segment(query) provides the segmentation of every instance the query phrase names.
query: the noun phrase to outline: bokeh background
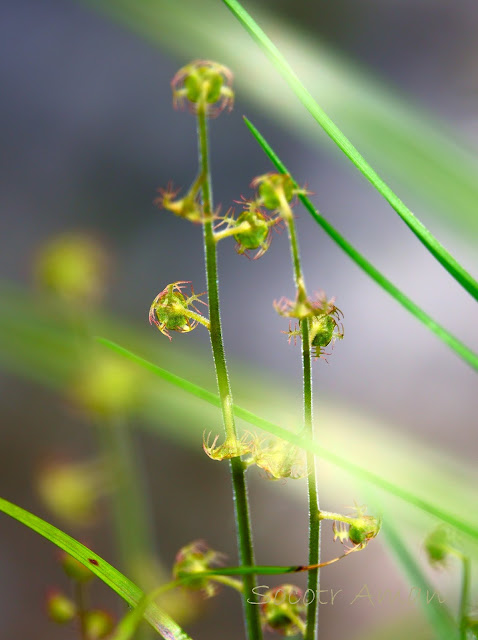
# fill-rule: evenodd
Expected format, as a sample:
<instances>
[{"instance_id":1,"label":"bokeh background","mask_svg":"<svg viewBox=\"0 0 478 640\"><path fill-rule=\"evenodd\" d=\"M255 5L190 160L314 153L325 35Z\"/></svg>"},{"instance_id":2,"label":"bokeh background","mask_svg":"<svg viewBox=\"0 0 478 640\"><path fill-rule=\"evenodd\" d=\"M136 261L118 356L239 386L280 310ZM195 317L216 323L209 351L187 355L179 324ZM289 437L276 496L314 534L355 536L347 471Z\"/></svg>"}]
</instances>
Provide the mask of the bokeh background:
<instances>
[{"instance_id":1,"label":"bokeh background","mask_svg":"<svg viewBox=\"0 0 478 640\"><path fill-rule=\"evenodd\" d=\"M56 234L85 231L104 245L110 256L101 319L92 318L93 332L117 338L152 361L215 389L206 332L174 337L172 344L147 324L147 313L153 297L170 281L192 280L197 291L205 289L200 229L153 207L156 189L170 181L186 188L196 174L197 158L194 117L172 110L169 82L178 68L193 58L216 58L235 71L236 109L210 123L215 201L226 210L241 194L250 195L250 179L272 169L242 122L245 113L269 140L297 179L307 184L320 211L388 277L438 321L477 350L477 314L470 297L439 266L382 199L323 134L255 44L219 0L178 0L95 2L17 0L0 6L1 147L1 384L2 446L0 471L2 495L62 527L120 567L107 503L93 526L75 526L52 514L38 496L38 476L46 461L57 458L83 460L94 456L97 445L90 419L72 405L68 390L60 386L54 347L47 362L38 348L44 326L54 333L65 330L85 311L80 300L60 306L40 293L34 277L35 256ZM477 233L478 9L472 0L421 2L381 0L326 2L250 0L245 5L282 50L322 106L433 233L473 273L477 273ZM338 344L328 361L315 364L317 430L330 448L431 496L448 495L456 511L468 514L476 499L476 384L473 371L362 273L319 229L306 211L296 210L307 285L335 297L345 316L346 339ZM148 377L146 403L129 421L142 429L133 432L152 506L152 526L162 564L170 568L178 547L201 536L236 560L228 472L202 455L202 430L220 430L219 417ZM285 234L274 237L270 251L256 263L235 255L232 241L220 245L220 285L225 341L238 402L290 427L300 414L300 356L280 332L287 328L272 310L272 300L294 294ZM419 607L405 601L348 604L365 582L373 590L410 589L391 555L380 542L323 574L322 589L343 588L349 598L322 608L322 637L401 637L413 629L415 638L434 638ZM0 638L76 638L75 630L59 629L47 620L44 610L45 593L52 584L66 586L52 546L7 517L0 518ZM251 495L258 560L262 563L301 563L306 557L306 507L304 483L271 483L251 472ZM243 638L240 608L234 594L223 593L186 626L193 638ZM323 463L323 507L338 510L363 499L367 489ZM390 503L403 535L423 566L421 539L434 522ZM443 589L452 607L456 601L457 567L445 574L428 573L434 584ZM96 600L119 613L116 597L99 584ZM338 555L329 532L324 534L324 557Z\"/></svg>"}]
</instances>

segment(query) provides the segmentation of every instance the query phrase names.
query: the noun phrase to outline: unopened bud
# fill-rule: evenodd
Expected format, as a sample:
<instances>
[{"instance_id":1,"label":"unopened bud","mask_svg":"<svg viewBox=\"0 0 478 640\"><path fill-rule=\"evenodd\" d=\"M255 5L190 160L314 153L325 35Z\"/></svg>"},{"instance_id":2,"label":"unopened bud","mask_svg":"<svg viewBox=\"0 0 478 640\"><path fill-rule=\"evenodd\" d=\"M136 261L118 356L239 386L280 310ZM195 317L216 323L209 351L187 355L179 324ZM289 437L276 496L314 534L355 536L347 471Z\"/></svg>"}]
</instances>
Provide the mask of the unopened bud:
<instances>
[{"instance_id":1,"label":"unopened bud","mask_svg":"<svg viewBox=\"0 0 478 640\"><path fill-rule=\"evenodd\" d=\"M50 619L59 624L65 624L73 620L77 612L76 607L72 600L65 596L60 591L54 591L48 596L47 603L47 611Z\"/></svg>"}]
</instances>

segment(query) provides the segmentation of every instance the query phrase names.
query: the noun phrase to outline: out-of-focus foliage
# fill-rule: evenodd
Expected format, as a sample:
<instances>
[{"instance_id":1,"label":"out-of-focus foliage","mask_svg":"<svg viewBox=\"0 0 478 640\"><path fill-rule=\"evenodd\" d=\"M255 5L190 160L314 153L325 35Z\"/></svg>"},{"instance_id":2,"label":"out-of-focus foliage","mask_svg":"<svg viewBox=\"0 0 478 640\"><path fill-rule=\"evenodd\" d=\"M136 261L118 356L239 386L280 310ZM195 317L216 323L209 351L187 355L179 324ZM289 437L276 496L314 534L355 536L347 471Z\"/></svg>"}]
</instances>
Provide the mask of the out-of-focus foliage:
<instances>
[{"instance_id":1,"label":"out-of-focus foliage","mask_svg":"<svg viewBox=\"0 0 478 640\"><path fill-rule=\"evenodd\" d=\"M397 179L446 216L450 224L465 231L478 230L476 204L478 200L477 161L466 147L445 124L417 107L413 107L356 63L339 55L313 37L296 29L252 2L247 7L256 19L273 38L280 51L298 73L303 83L370 162L387 175ZM234 70L237 93L247 98L293 133L298 134L308 142L332 145L261 52L252 44L249 36L218 0L160 0L141 0L117 0L113 3L102 0L82 0L88 5L123 23L153 43L185 59L199 56L219 60Z\"/></svg>"}]
</instances>

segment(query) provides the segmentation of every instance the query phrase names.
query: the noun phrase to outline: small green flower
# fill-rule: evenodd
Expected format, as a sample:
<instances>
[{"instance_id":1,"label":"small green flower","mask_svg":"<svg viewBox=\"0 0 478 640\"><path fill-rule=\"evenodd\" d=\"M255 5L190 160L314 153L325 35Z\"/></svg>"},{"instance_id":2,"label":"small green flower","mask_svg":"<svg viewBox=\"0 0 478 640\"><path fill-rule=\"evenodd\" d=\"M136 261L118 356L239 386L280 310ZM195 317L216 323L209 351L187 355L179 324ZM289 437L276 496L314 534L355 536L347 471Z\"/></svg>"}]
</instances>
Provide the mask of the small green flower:
<instances>
[{"instance_id":1,"label":"small green flower","mask_svg":"<svg viewBox=\"0 0 478 640\"><path fill-rule=\"evenodd\" d=\"M307 476L307 470L305 452L301 449L292 445L288 442L279 438L261 440L255 435L253 449L250 458L245 460L246 464L250 465L254 464L263 469L267 474L270 479L283 479L287 478L298 479L303 478Z\"/></svg>"},{"instance_id":2,"label":"small green flower","mask_svg":"<svg viewBox=\"0 0 478 640\"><path fill-rule=\"evenodd\" d=\"M204 223L204 217L203 210L198 200L199 192L201 182L198 178L188 192L183 198L176 199L180 189L174 190L170 182L166 189L160 188L158 191L160 195L154 201L154 205L172 212L177 216L188 220L194 223Z\"/></svg>"},{"instance_id":3,"label":"small green flower","mask_svg":"<svg viewBox=\"0 0 478 640\"><path fill-rule=\"evenodd\" d=\"M114 626L114 621L112 616L106 611L98 609L94 609L86 612L84 616L84 624L88 640L102 640L110 634Z\"/></svg>"},{"instance_id":4,"label":"small green flower","mask_svg":"<svg viewBox=\"0 0 478 640\"><path fill-rule=\"evenodd\" d=\"M217 461L221 461L225 459L229 459L249 454L254 450L254 441L252 436L248 433L243 434L241 438L237 439L238 438L227 437L223 444L217 445L219 435L216 436L211 444L209 444L211 433L206 436L205 432L203 435L203 448L206 454L212 459Z\"/></svg>"},{"instance_id":5,"label":"small green flower","mask_svg":"<svg viewBox=\"0 0 478 640\"><path fill-rule=\"evenodd\" d=\"M53 591L48 595L47 602L47 611L51 620L59 624L65 624L71 622L75 617L77 613L76 607L73 601L58 591Z\"/></svg>"},{"instance_id":6,"label":"small green flower","mask_svg":"<svg viewBox=\"0 0 478 640\"><path fill-rule=\"evenodd\" d=\"M305 619L306 607L302 590L294 585L284 584L269 590L262 595L263 599L261 606L261 618L263 626L269 630L277 632L284 636L289 637L304 633L305 629Z\"/></svg>"},{"instance_id":7,"label":"small green flower","mask_svg":"<svg viewBox=\"0 0 478 640\"><path fill-rule=\"evenodd\" d=\"M454 555L456 551L456 539L450 528L445 525L440 525L429 534L425 540L424 545L430 564L436 567L443 567L445 566L450 555Z\"/></svg>"},{"instance_id":8,"label":"small green flower","mask_svg":"<svg viewBox=\"0 0 478 640\"><path fill-rule=\"evenodd\" d=\"M150 324L154 324L159 330L171 340L170 331L175 331L181 333L186 333L191 331L200 323L209 328L209 321L201 315L195 305L196 303L207 304L198 298L205 293L195 294L191 285L191 296L186 296L183 291L185 289L184 285L190 284L190 281L177 281L164 288L155 298L150 308L149 317Z\"/></svg>"},{"instance_id":9,"label":"small green flower","mask_svg":"<svg viewBox=\"0 0 478 640\"><path fill-rule=\"evenodd\" d=\"M210 576L198 576L196 579L193 575L205 572L223 564L224 554L218 552L210 548L204 540L197 540L183 547L177 553L173 570L173 575L175 579L189 578L184 583L185 587L192 590L203 591L206 597L211 597L217 593L218 586Z\"/></svg>"},{"instance_id":10,"label":"small green flower","mask_svg":"<svg viewBox=\"0 0 478 640\"><path fill-rule=\"evenodd\" d=\"M183 108L186 100L192 112L197 113L199 109L203 108L209 116L215 117L226 108L231 111L234 101L234 93L232 89L232 72L226 67L216 62L205 60L196 60L180 69L174 77L171 83L173 94L173 103L176 108Z\"/></svg>"},{"instance_id":11,"label":"small green flower","mask_svg":"<svg viewBox=\"0 0 478 640\"><path fill-rule=\"evenodd\" d=\"M291 203L296 194L304 191L297 189L289 175L276 173L268 173L257 177L252 181L251 186L258 189L259 197L259 203L269 209L272 210L282 209L284 203Z\"/></svg>"}]
</instances>

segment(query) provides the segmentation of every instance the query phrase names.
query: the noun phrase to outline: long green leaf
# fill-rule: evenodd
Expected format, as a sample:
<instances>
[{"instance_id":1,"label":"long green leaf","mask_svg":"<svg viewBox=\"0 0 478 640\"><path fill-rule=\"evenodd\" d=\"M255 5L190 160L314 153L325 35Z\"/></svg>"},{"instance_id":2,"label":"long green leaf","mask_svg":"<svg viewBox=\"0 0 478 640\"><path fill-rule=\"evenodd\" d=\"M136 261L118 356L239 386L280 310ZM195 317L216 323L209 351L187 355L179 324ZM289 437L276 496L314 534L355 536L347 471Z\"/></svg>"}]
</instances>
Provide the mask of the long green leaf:
<instances>
[{"instance_id":1,"label":"long green leaf","mask_svg":"<svg viewBox=\"0 0 478 640\"><path fill-rule=\"evenodd\" d=\"M415 588L420 590L419 595L417 599L422 606L424 612L435 631L437 639L446 640L456 640L458 637L458 630L452 616L447 607L440 603L437 598L433 597L434 590L428 582L420 568L410 552L409 549L392 525L389 518L386 517L382 530L389 547L409 580L410 584ZM429 599L428 594L432 594Z\"/></svg>"},{"instance_id":2,"label":"long green leaf","mask_svg":"<svg viewBox=\"0 0 478 640\"><path fill-rule=\"evenodd\" d=\"M225 4L264 51L271 60L302 103L327 134L359 170L389 203L396 212L424 245L441 264L474 298L478 301L478 282L468 273L415 216L382 179L317 103L301 82L278 49L259 26L237 0L222 0Z\"/></svg>"},{"instance_id":3,"label":"long green leaf","mask_svg":"<svg viewBox=\"0 0 478 640\"><path fill-rule=\"evenodd\" d=\"M49 540L54 544L68 553L88 568L127 602L130 606L137 606L144 597L144 593L138 587L122 574L99 556L71 537L57 528L31 513L0 497L0 510ZM191 640L189 636L166 614L157 607L154 603L150 603L144 613L144 617L159 634L166 640Z\"/></svg>"},{"instance_id":4,"label":"long green leaf","mask_svg":"<svg viewBox=\"0 0 478 640\"><path fill-rule=\"evenodd\" d=\"M384 276L353 247L316 209L313 204L307 196L301 194L300 200L315 220L334 241L345 251L350 258L376 282L445 343L474 368L478 370L478 356L465 345L443 327L436 322ZM268 143L253 124L246 118L244 118L246 125L271 161L280 172L289 174L288 170Z\"/></svg>"},{"instance_id":5,"label":"long green leaf","mask_svg":"<svg viewBox=\"0 0 478 640\"><path fill-rule=\"evenodd\" d=\"M328 450L312 440L287 430L237 405L233 405L234 414L238 418L310 452L328 461L356 477L367 482L444 521L478 541L478 526L466 521L431 502L423 499L355 463L351 462ZM99 336L97 341L118 354L136 363L167 382L216 407L220 408L220 401L217 395L148 361L117 344Z\"/></svg>"}]
</instances>

